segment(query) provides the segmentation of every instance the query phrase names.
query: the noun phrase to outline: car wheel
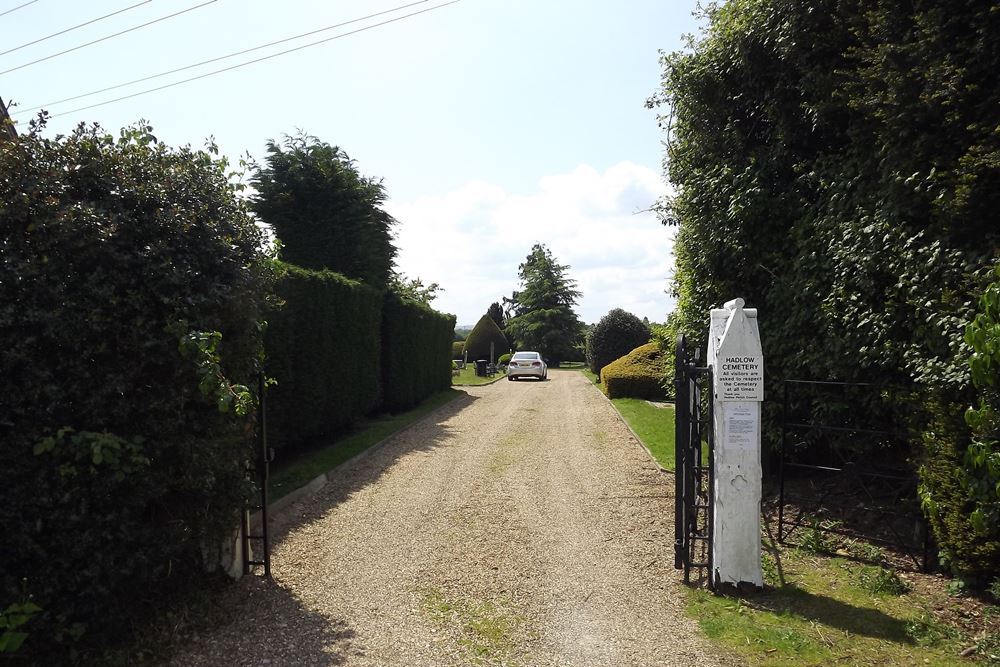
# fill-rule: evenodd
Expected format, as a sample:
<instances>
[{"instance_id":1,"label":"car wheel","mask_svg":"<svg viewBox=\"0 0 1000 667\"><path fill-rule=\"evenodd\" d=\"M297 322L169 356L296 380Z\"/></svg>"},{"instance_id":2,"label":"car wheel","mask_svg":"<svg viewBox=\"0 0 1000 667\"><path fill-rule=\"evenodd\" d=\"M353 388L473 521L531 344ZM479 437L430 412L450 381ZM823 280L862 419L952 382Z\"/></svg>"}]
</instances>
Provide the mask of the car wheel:
<instances>
[{"instance_id":1,"label":"car wheel","mask_svg":"<svg viewBox=\"0 0 1000 667\"><path fill-rule=\"evenodd\" d=\"M513 381L513 376L507 376L508 381Z\"/></svg>"}]
</instances>

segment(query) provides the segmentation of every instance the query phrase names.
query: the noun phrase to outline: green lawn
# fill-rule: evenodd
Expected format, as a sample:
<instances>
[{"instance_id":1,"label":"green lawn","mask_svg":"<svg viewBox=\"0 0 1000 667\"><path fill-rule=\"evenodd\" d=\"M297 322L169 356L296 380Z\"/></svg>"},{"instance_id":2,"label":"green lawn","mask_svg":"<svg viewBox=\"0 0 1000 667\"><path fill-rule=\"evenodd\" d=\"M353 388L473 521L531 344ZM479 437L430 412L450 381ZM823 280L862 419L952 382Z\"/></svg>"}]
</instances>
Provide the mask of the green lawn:
<instances>
[{"instance_id":1,"label":"green lawn","mask_svg":"<svg viewBox=\"0 0 1000 667\"><path fill-rule=\"evenodd\" d=\"M611 401L623 418L649 450L660 465L673 472L675 464L675 447L674 410L673 406L655 407L645 400L630 398L616 398Z\"/></svg>"},{"instance_id":2,"label":"green lawn","mask_svg":"<svg viewBox=\"0 0 1000 667\"><path fill-rule=\"evenodd\" d=\"M269 494L272 502L303 486L319 475L333 469L338 465L416 421L435 409L465 394L455 389L448 389L433 395L413 410L395 415L386 415L362 422L352 432L320 449L300 454L293 459L276 465L270 473Z\"/></svg>"},{"instance_id":3,"label":"green lawn","mask_svg":"<svg viewBox=\"0 0 1000 667\"><path fill-rule=\"evenodd\" d=\"M704 633L744 657L750 665L771 666L828 665L887 666L976 664L971 660L958 657L963 648L977 643L936 619L933 610L954 604L942 590L936 593L923 590L899 594L900 580L892 587L884 583L894 576L890 571L838 557L828 557L793 548L776 551L770 546L764 555L765 591L740 597L716 596L703 589L687 589L687 613L697 620Z\"/></svg>"},{"instance_id":4,"label":"green lawn","mask_svg":"<svg viewBox=\"0 0 1000 667\"><path fill-rule=\"evenodd\" d=\"M505 373L499 372L491 377L480 377L475 375L475 369L474 364L469 363L460 371L458 375L453 375L452 384L455 386L475 386L488 384L505 378Z\"/></svg>"}]
</instances>

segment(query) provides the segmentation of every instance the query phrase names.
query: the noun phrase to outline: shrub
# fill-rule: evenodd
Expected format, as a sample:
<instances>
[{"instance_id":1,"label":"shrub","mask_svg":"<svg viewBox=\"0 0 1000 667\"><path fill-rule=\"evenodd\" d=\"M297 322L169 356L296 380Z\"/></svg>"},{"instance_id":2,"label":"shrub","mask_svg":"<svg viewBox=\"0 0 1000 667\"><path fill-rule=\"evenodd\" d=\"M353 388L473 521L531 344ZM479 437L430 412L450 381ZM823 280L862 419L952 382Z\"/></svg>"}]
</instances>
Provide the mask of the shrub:
<instances>
[{"instance_id":1,"label":"shrub","mask_svg":"<svg viewBox=\"0 0 1000 667\"><path fill-rule=\"evenodd\" d=\"M509 352L510 348L506 338L493 319L487 314L480 319L468 336L465 343L465 349L468 353L468 359L472 361L482 359L490 360L491 344L493 342L493 359L502 354Z\"/></svg>"},{"instance_id":2,"label":"shrub","mask_svg":"<svg viewBox=\"0 0 1000 667\"><path fill-rule=\"evenodd\" d=\"M509 364L509 362L513 355L510 353L505 353L498 358L497 363L499 365L505 365Z\"/></svg>"},{"instance_id":3,"label":"shrub","mask_svg":"<svg viewBox=\"0 0 1000 667\"><path fill-rule=\"evenodd\" d=\"M330 271L313 271L283 263L276 290L284 305L270 314L266 337L266 373L278 381L268 393L269 443L276 448L288 450L301 447L310 441L331 436L372 411L380 403L381 361L380 332L383 296L375 289Z\"/></svg>"},{"instance_id":4,"label":"shrub","mask_svg":"<svg viewBox=\"0 0 1000 667\"><path fill-rule=\"evenodd\" d=\"M658 344L648 343L637 348L601 369L601 377L604 390L610 399L624 397L650 399L659 399L668 396L664 386L666 374L666 360Z\"/></svg>"},{"instance_id":5,"label":"shrub","mask_svg":"<svg viewBox=\"0 0 1000 667\"><path fill-rule=\"evenodd\" d=\"M924 431L925 458L921 470L920 499L944 558L953 570L976 585L985 586L1000 568L1000 394L996 385L1000 374L1000 280L987 287L980 299L980 311L967 328L965 339L972 351L969 362L974 387L960 395L938 396L928 404L933 417Z\"/></svg>"},{"instance_id":6,"label":"shrub","mask_svg":"<svg viewBox=\"0 0 1000 667\"><path fill-rule=\"evenodd\" d=\"M452 359L457 360L462 360L464 357L465 340L459 341L453 341L452 346Z\"/></svg>"},{"instance_id":7,"label":"shrub","mask_svg":"<svg viewBox=\"0 0 1000 667\"><path fill-rule=\"evenodd\" d=\"M246 388L259 365L261 318L271 276L261 234L233 190L224 164L206 152L169 148L156 141L147 125L123 130L119 139L82 125L67 136L43 140L35 126L29 134L0 145L0 368L5 394L0 403L0 526L0 610L28 595L43 610L26 625L30 636L23 648L40 664L65 664L71 650L105 646L134 627L136 618L181 584L195 586L206 577L202 550L235 524L247 490L243 468L251 442L245 437L252 400Z\"/></svg>"},{"instance_id":8,"label":"shrub","mask_svg":"<svg viewBox=\"0 0 1000 667\"><path fill-rule=\"evenodd\" d=\"M451 386L451 366L450 351L455 323L454 316L438 312L425 305L405 300L389 292L384 299L382 322L382 359L384 408L393 412L409 409L428 396Z\"/></svg>"},{"instance_id":9,"label":"shrub","mask_svg":"<svg viewBox=\"0 0 1000 667\"><path fill-rule=\"evenodd\" d=\"M650 329L636 316L620 308L616 308L608 312L586 336L586 358L588 366L593 373L599 373L603 367L649 341L650 337Z\"/></svg>"}]
</instances>

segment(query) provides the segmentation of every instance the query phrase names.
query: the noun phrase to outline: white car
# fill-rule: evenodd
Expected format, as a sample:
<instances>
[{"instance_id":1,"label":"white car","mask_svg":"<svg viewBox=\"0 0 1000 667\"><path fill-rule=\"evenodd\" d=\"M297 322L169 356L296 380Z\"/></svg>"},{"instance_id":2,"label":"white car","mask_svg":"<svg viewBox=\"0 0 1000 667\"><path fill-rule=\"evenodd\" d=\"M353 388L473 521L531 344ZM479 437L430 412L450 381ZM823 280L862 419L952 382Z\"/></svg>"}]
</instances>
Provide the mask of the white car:
<instances>
[{"instance_id":1,"label":"white car","mask_svg":"<svg viewBox=\"0 0 1000 667\"><path fill-rule=\"evenodd\" d=\"M507 367L507 377L508 381L512 381L521 377L533 377L543 380L547 380L547 366L541 355L537 352L531 351L516 352L511 358Z\"/></svg>"}]
</instances>

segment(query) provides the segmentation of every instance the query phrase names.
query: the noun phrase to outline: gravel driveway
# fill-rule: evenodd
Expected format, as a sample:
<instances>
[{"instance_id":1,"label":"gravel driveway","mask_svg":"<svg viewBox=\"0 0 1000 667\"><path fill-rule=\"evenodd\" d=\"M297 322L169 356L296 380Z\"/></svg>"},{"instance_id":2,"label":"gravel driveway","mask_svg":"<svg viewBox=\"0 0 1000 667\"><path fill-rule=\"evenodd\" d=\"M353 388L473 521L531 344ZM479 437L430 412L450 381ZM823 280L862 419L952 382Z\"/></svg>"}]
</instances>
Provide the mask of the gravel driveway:
<instances>
[{"instance_id":1,"label":"gravel driveway","mask_svg":"<svg viewBox=\"0 0 1000 667\"><path fill-rule=\"evenodd\" d=\"M607 402L580 372L554 370L546 383L530 380L467 388L465 395L352 464L316 495L289 508L282 518L273 552L273 582L246 576L221 603L231 609L233 622L187 643L172 665L343 665L358 666L515 665L528 666L718 665L735 663L700 639L696 625L681 614L683 594L672 561L672 478L658 471Z\"/></svg>"}]
</instances>

